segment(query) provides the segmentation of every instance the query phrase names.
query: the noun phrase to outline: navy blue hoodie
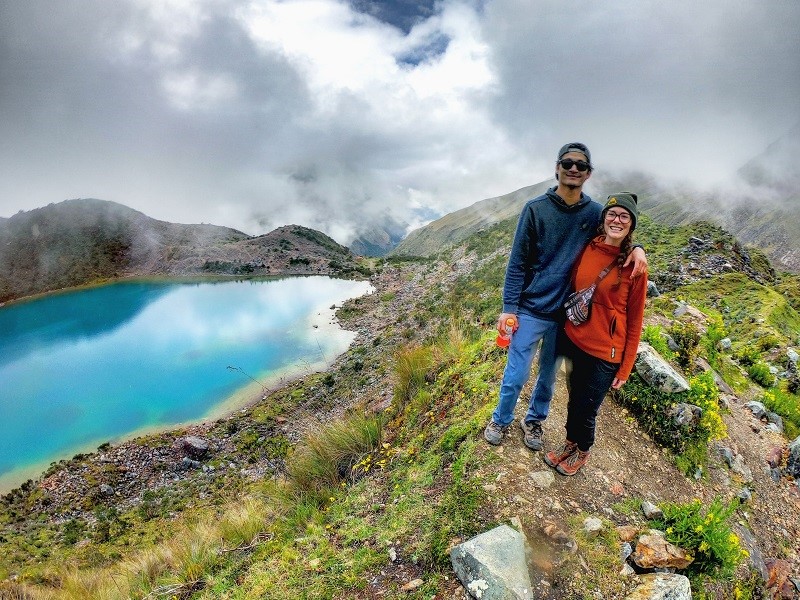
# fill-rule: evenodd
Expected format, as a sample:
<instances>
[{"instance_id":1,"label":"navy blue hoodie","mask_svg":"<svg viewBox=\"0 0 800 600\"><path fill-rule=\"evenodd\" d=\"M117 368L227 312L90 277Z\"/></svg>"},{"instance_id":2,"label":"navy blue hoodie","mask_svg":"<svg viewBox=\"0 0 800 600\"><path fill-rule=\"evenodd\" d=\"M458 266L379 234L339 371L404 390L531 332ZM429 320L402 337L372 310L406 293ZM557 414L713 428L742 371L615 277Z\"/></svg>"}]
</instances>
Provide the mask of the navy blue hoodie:
<instances>
[{"instance_id":1,"label":"navy blue hoodie","mask_svg":"<svg viewBox=\"0 0 800 600\"><path fill-rule=\"evenodd\" d=\"M595 236L600 217L602 206L583 193L580 201L573 205L566 204L553 187L544 194L527 202L520 215L506 272L503 294L503 312L516 314L521 313L543 318L556 318L570 290L572 267L584 247Z\"/></svg>"}]
</instances>

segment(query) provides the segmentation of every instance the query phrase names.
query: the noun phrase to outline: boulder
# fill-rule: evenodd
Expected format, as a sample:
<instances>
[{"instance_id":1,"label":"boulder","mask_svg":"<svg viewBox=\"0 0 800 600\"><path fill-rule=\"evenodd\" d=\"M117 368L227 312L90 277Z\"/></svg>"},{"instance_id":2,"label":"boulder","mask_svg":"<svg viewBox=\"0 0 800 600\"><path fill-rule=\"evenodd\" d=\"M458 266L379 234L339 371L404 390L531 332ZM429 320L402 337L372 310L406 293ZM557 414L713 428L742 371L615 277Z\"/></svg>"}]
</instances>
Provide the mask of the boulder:
<instances>
[{"instance_id":1,"label":"boulder","mask_svg":"<svg viewBox=\"0 0 800 600\"><path fill-rule=\"evenodd\" d=\"M640 342L635 365L636 371L649 385L665 393L675 393L687 391L691 388L687 381L648 344L644 342Z\"/></svg>"},{"instance_id":2,"label":"boulder","mask_svg":"<svg viewBox=\"0 0 800 600\"><path fill-rule=\"evenodd\" d=\"M746 407L750 409L754 416L758 419L765 418L767 413L766 409L763 403L756 401L750 401L745 404Z\"/></svg>"},{"instance_id":3,"label":"boulder","mask_svg":"<svg viewBox=\"0 0 800 600\"><path fill-rule=\"evenodd\" d=\"M450 553L452 566L458 578L473 597L482 600L534 600L533 592L527 566L528 556L527 540L523 534L506 525L502 525L475 537L453 548Z\"/></svg>"},{"instance_id":4,"label":"boulder","mask_svg":"<svg viewBox=\"0 0 800 600\"><path fill-rule=\"evenodd\" d=\"M206 440L197 436L188 436L182 439L182 449L191 459L200 459L206 456L209 450L209 442Z\"/></svg>"},{"instance_id":5,"label":"boulder","mask_svg":"<svg viewBox=\"0 0 800 600\"><path fill-rule=\"evenodd\" d=\"M647 569L658 568L669 568L684 569L694 560L685 550L668 542L664 537L652 529L649 534L640 536L631 557L635 564L641 568Z\"/></svg>"}]
</instances>

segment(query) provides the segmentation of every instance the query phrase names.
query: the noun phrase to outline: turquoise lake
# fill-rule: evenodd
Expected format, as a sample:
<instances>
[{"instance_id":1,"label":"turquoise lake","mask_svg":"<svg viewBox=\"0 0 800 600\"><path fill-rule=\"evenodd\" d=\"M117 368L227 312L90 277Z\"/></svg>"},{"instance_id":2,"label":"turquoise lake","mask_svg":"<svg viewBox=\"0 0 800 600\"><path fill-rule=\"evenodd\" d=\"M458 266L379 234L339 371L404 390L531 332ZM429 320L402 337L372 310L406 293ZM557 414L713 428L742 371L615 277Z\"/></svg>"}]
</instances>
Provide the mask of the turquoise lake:
<instances>
[{"instance_id":1,"label":"turquoise lake","mask_svg":"<svg viewBox=\"0 0 800 600\"><path fill-rule=\"evenodd\" d=\"M323 369L349 346L356 335L336 326L331 306L373 291L368 282L315 277L192 283L168 282L122 282L96 288L57 294L0 308L0 491L6 491L41 472L52 462L94 449L103 442L120 440L147 431L213 418L262 396L265 389L297 375Z\"/></svg>"}]
</instances>

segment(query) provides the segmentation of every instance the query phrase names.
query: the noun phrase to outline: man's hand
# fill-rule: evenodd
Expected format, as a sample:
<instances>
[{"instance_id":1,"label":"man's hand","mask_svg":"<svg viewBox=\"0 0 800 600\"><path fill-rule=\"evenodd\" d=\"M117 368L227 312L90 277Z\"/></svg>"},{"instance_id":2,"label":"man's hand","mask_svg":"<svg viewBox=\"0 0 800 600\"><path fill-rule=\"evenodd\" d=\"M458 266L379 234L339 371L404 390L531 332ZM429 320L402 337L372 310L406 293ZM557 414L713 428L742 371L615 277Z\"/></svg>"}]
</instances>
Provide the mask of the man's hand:
<instances>
[{"instance_id":1,"label":"man's hand","mask_svg":"<svg viewBox=\"0 0 800 600\"><path fill-rule=\"evenodd\" d=\"M612 389L617 390L621 388L626 382L626 380L621 380L615 377L611 385Z\"/></svg>"},{"instance_id":2,"label":"man's hand","mask_svg":"<svg viewBox=\"0 0 800 600\"><path fill-rule=\"evenodd\" d=\"M633 260L634 266L631 276L631 280L647 272L648 263L645 252L642 248L637 246L631 252L623 265L623 268L628 266Z\"/></svg>"},{"instance_id":3,"label":"man's hand","mask_svg":"<svg viewBox=\"0 0 800 600\"><path fill-rule=\"evenodd\" d=\"M506 333L505 326L506 328L506 322L509 318L513 320L513 331L517 331L519 324L516 315L512 313L502 313L499 317L497 323L497 329L499 333Z\"/></svg>"}]
</instances>

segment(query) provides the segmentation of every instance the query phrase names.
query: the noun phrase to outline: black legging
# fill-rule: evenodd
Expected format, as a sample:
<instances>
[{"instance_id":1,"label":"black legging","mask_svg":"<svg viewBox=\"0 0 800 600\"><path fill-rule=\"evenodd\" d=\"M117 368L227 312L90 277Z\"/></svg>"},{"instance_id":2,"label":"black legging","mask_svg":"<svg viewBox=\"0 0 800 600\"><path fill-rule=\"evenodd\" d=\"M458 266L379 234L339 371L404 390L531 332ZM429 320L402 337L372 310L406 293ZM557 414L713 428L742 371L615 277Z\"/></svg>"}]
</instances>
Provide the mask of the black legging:
<instances>
[{"instance_id":1,"label":"black legging","mask_svg":"<svg viewBox=\"0 0 800 600\"><path fill-rule=\"evenodd\" d=\"M579 449L586 452L594 445L596 420L600 407L615 378L619 365L589 355L576 346L563 332L560 349L564 353L569 397L566 430L567 440L577 443Z\"/></svg>"}]
</instances>

